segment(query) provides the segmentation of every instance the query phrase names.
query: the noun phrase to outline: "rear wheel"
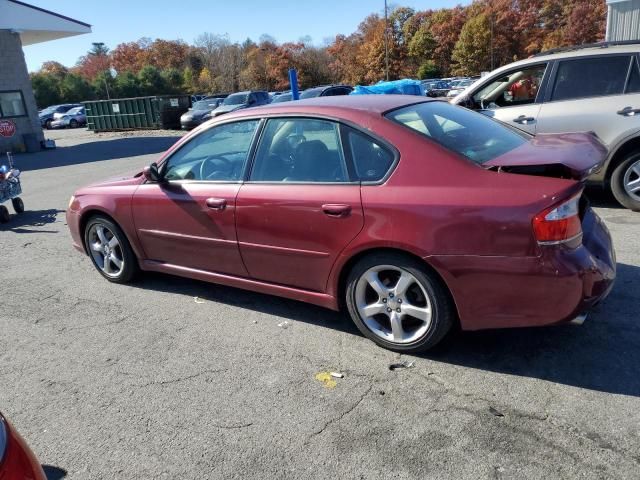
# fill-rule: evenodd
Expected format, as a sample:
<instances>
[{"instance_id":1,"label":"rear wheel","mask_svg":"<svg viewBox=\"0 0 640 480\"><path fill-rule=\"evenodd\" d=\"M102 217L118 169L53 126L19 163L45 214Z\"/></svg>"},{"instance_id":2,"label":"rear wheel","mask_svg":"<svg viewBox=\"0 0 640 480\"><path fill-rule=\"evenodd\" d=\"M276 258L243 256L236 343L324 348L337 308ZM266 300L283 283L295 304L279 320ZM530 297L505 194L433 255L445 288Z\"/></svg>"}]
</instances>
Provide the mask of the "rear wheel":
<instances>
[{"instance_id":1,"label":"rear wheel","mask_svg":"<svg viewBox=\"0 0 640 480\"><path fill-rule=\"evenodd\" d=\"M52 128L52 121L53 120L50 119L46 120L45 125L46 129L48 130Z\"/></svg>"},{"instance_id":2,"label":"rear wheel","mask_svg":"<svg viewBox=\"0 0 640 480\"><path fill-rule=\"evenodd\" d=\"M401 254L385 253L369 255L357 263L348 276L346 292L346 303L351 317L358 328L364 335L382 347L399 352L410 353L426 351L440 342L453 325L454 311L451 302L444 287L439 279L419 262Z\"/></svg>"},{"instance_id":3,"label":"rear wheel","mask_svg":"<svg viewBox=\"0 0 640 480\"><path fill-rule=\"evenodd\" d=\"M25 209L24 204L21 198L17 197L12 199L12 204L14 211L18 214L23 213Z\"/></svg>"},{"instance_id":4,"label":"rear wheel","mask_svg":"<svg viewBox=\"0 0 640 480\"><path fill-rule=\"evenodd\" d=\"M118 283L126 283L133 279L138 270L137 260L124 233L117 224L103 216L94 216L88 222L85 229L85 246L94 265L101 275L111 282Z\"/></svg>"},{"instance_id":5,"label":"rear wheel","mask_svg":"<svg viewBox=\"0 0 640 480\"><path fill-rule=\"evenodd\" d=\"M613 194L618 202L627 208L636 211L640 211L640 152L636 152L627 156L614 170L611 177L611 189Z\"/></svg>"}]
</instances>

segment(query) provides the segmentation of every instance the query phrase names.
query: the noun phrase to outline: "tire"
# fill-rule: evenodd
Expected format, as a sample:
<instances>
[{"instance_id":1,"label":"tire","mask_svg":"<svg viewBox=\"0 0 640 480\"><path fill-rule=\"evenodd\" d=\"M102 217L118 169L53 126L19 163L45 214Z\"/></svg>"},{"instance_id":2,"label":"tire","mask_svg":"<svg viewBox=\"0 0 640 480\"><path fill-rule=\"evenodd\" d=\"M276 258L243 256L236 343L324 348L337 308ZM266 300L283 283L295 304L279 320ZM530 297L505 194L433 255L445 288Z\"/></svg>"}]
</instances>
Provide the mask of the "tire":
<instances>
[{"instance_id":1,"label":"tire","mask_svg":"<svg viewBox=\"0 0 640 480\"><path fill-rule=\"evenodd\" d=\"M627 208L634 211L640 211L640 152L634 152L623 159L621 163L616 166L611 176L610 183L612 192L617 201L622 205Z\"/></svg>"},{"instance_id":2,"label":"tire","mask_svg":"<svg viewBox=\"0 0 640 480\"><path fill-rule=\"evenodd\" d=\"M18 214L23 213L25 209L24 207L24 203L21 198L17 197L12 199L12 204L14 211Z\"/></svg>"},{"instance_id":3,"label":"tire","mask_svg":"<svg viewBox=\"0 0 640 480\"><path fill-rule=\"evenodd\" d=\"M49 119L48 120L47 119L45 123L45 127L48 131L49 130L53 127L51 127L52 123L52 121L53 120Z\"/></svg>"},{"instance_id":4,"label":"tire","mask_svg":"<svg viewBox=\"0 0 640 480\"><path fill-rule=\"evenodd\" d=\"M78 127L78 123L75 119L71 119L69 124L70 128L76 128Z\"/></svg>"},{"instance_id":5,"label":"tire","mask_svg":"<svg viewBox=\"0 0 640 480\"><path fill-rule=\"evenodd\" d=\"M2 205L0 205L0 223L7 223L9 222L11 217L9 211L6 206Z\"/></svg>"},{"instance_id":6,"label":"tire","mask_svg":"<svg viewBox=\"0 0 640 480\"><path fill-rule=\"evenodd\" d=\"M100 214L89 219L85 228L84 235L85 247L94 266L103 277L114 283L129 283L139 271L137 259L126 236L120 227L110 219ZM109 260L105 263L104 259L108 256Z\"/></svg>"},{"instance_id":7,"label":"tire","mask_svg":"<svg viewBox=\"0 0 640 480\"><path fill-rule=\"evenodd\" d=\"M405 255L393 253L380 253L370 255L360 260L350 271L346 282L345 302L350 315L360 332L381 347L401 353L415 353L427 351L440 342L454 325L455 311L445 286L436 275L428 270L425 265ZM410 309L412 313L417 312L415 316L406 312Z\"/></svg>"}]
</instances>

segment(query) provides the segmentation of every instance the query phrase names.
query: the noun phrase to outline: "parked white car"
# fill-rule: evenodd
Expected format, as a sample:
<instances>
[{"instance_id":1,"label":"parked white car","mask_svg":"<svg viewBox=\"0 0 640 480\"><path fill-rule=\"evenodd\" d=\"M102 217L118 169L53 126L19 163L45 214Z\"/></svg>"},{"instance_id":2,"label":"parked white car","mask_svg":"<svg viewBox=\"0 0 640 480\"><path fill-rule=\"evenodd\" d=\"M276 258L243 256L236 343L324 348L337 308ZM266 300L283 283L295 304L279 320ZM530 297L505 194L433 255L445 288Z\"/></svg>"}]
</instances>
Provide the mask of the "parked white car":
<instances>
[{"instance_id":1,"label":"parked white car","mask_svg":"<svg viewBox=\"0 0 640 480\"><path fill-rule=\"evenodd\" d=\"M605 43L554 50L504 66L481 78L452 100L452 103L467 107L533 134L592 131L608 146L609 152L604 168L591 176L589 181L610 187L616 199L627 208L640 211L640 41L633 43Z\"/></svg>"}]
</instances>

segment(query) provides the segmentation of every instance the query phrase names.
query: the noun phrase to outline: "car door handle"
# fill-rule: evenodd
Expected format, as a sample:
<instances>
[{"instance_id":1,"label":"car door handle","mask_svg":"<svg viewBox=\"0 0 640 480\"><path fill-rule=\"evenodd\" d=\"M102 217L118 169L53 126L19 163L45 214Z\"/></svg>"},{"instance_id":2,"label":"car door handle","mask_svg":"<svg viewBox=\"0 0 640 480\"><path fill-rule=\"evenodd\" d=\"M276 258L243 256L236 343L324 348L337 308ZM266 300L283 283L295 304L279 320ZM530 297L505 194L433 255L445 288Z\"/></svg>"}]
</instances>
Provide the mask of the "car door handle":
<instances>
[{"instance_id":1,"label":"car door handle","mask_svg":"<svg viewBox=\"0 0 640 480\"><path fill-rule=\"evenodd\" d=\"M226 199L216 198L208 198L205 202L208 208L216 210L223 210L225 209L227 205L227 201Z\"/></svg>"},{"instance_id":2,"label":"car door handle","mask_svg":"<svg viewBox=\"0 0 640 480\"><path fill-rule=\"evenodd\" d=\"M524 115L522 115L512 120L515 122L521 124L527 124L535 121L535 118L533 117L528 117Z\"/></svg>"},{"instance_id":3,"label":"car door handle","mask_svg":"<svg viewBox=\"0 0 640 480\"><path fill-rule=\"evenodd\" d=\"M334 217L345 217L349 215L351 211L351 206L342 204L325 204L321 206L323 211L327 216Z\"/></svg>"},{"instance_id":4,"label":"car door handle","mask_svg":"<svg viewBox=\"0 0 640 480\"><path fill-rule=\"evenodd\" d=\"M640 109L633 109L633 108L629 106L617 111L617 115L621 115L626 117L633 116L637 114L640 114Z\"/></svg>"}]
</instances>

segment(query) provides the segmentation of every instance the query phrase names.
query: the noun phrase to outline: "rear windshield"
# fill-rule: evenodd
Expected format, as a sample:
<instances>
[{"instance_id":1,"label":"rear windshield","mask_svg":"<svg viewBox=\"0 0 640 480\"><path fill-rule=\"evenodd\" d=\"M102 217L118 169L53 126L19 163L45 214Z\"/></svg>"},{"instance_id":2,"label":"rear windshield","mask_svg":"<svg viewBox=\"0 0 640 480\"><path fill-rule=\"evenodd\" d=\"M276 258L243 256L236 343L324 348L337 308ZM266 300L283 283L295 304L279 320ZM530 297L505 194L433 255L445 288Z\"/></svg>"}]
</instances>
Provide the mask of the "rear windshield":
<instances>
[{"instance_id":1,"label":"rear windshield","mask_svg":"<svg viewBox=\"0 0 640 480\"><path fill-rule=\"evenodd\" d=\"M468 158L478 164L482 164L518 147L528 141L528 136L497 122L479 113L438 101L416 104L392 111L386 114L387 118L424 135L445 147Z\"/></svg>"}]
</instances>

